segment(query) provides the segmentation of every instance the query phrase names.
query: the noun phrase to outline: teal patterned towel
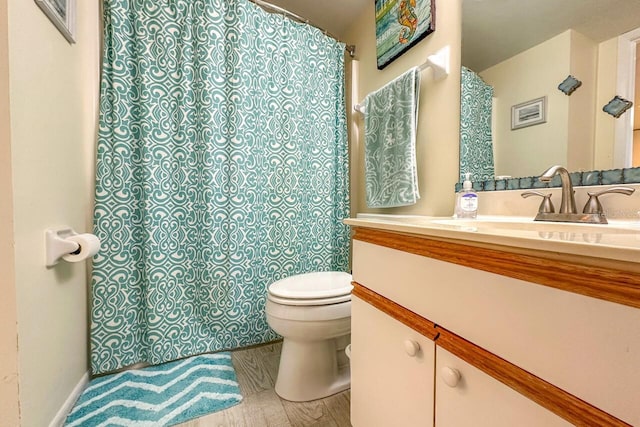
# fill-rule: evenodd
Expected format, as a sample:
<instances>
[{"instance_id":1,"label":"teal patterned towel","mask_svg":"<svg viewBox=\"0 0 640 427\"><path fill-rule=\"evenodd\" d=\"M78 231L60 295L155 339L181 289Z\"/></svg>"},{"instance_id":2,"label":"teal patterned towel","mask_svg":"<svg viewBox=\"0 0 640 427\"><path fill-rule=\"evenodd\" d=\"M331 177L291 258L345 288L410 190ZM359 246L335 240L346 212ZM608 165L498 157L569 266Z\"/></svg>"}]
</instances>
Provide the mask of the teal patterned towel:
<instances>
[{"instance_id":1,"label":"teal patterned towel","mask_svg":"<svg viewBox=\"0 0 640 427\"><path fill-rule=\"evenodd\" d=\"M373 208L383 208L410 205L416 203L419 198L415 149L419 91L419 68L413 68L375 92L371 93L365 99L365 177L367 206Z\"/></svg>"}]
</instances>

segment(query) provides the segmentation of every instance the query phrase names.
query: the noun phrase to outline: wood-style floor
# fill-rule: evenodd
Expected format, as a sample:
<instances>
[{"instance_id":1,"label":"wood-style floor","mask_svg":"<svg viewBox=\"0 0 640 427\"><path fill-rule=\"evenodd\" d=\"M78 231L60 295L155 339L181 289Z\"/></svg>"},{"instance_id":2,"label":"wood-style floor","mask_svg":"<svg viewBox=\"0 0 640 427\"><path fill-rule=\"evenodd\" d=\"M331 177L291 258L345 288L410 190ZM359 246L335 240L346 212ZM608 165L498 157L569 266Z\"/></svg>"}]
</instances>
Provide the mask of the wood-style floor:
<instances>
[{"instance_id":1,"label":"wood-style floor","mask_svg":"<svg viewBox=\"0 0 640 427\"><path fill-rule=\"evenodd\" d=\"M350 427L350 390L320 400L299 403L283 400L275 393L274 388L279 362L281 342L232 351L232 357L243 399L240 404L225 410L181 424L178 427L305 427L309 426L326 427Z\"/></svg>"}]
</instances>

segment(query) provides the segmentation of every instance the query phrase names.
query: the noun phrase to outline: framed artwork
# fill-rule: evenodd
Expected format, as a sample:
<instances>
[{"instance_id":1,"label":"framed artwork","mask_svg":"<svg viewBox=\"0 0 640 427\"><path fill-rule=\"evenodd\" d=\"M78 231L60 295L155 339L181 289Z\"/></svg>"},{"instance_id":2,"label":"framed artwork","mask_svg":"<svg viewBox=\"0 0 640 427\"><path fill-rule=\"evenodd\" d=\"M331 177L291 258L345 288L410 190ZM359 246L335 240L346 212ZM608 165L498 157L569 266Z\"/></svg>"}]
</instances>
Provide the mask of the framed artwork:
<instances>
[{"instance_id":1,"label":"framed artwork","mask_svg":"<svg viewBox=\"0 0 640 427\"><path fill-rule=\"evenodd\" d=\"M67 40L70 43L75 43L76 9L76 0L35 0L36 3Z\"/></svg>"},{"instance_id":2,"label":"framed artwork","mask_svg":"<svg viewBox=\"0 0 640 427\"><path fill-rule=\"evenodd\" d=\"M376 37L377 59L377 68L382 69L428 35L435 31L435 0L375 0Z\"/></svg>"},{"instance_id":3,"label":"framed artwork","mask_svg":"<svg viewBox=\"0 0 640 427\"><path fill-rule=\"evenodd\" d=\"M547 122L546 121L546 111L547 97L545 96L512 106L511 111L511 130L514 130Z\"/></svg>"}]
</instances>

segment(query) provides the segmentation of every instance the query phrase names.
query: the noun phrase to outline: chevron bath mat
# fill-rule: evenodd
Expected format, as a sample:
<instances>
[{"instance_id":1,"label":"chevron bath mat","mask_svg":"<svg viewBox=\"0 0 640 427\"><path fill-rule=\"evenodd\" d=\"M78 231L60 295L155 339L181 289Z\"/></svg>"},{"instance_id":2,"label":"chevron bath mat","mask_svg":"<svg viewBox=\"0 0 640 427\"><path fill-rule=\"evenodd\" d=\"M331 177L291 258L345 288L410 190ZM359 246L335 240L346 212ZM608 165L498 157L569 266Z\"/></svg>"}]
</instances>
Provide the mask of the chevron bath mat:
<instances>
[{"instance_id":1,"label":"chevron bath mat","mask_svg":"<svg viewBox=\"0 0 640 427\"><path fill-rule=\"evenodd\" d=\"M145 426L154 427L175 425L238 404L242 399L229 352L207 354L137 370L132 370L93 379L78 400L67 418L65 426L91 426Z\"/></svg>"}]
</instances>

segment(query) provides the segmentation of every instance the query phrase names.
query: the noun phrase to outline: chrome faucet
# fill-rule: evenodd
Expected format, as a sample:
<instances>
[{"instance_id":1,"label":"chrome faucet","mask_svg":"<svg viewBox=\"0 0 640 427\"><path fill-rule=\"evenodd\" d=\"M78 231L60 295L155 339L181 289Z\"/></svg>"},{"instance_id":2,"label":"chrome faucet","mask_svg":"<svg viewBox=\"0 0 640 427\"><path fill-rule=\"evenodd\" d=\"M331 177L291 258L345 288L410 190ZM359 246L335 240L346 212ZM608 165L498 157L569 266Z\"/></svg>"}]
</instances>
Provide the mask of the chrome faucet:
<instances>
[{"instance_id":1,"label":"chrome faucet","mask_svg":"<svg viewBox=\"0 0 640 427\"><path fill-rule=\"evenodd\" d=\"M573 214L577 213L573 187L569 173L566 168L559 165L555 165L550 168L539 177L539 180L545 182L550 182L556 174L560 175L562 187L561 204L559 213L564 214Z\"/></svg>"}]
</instances>

